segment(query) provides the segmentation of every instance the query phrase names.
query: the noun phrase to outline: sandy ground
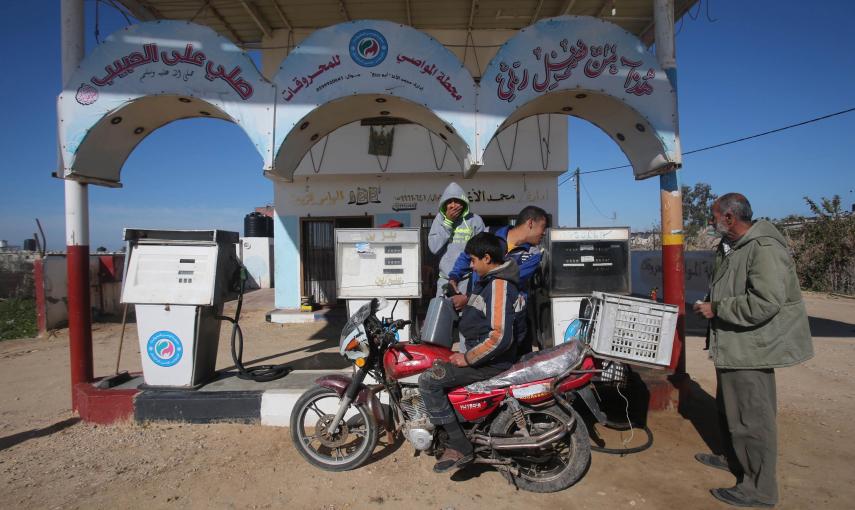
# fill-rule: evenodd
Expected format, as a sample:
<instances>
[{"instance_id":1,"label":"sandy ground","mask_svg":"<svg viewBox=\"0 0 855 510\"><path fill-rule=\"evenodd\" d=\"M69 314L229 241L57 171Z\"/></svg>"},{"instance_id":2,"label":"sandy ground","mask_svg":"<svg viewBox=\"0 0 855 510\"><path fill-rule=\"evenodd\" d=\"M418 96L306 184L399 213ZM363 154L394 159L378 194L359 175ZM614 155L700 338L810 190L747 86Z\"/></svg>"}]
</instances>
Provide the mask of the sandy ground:
<instances>
[{"instance_id":1,"label":"sandy ground","mask_svg":"<svg viewBox=\"0 0 855 510\"><path fill-rule=\"evenodd\" d=\"M294 451L286 430L258 425L119 424L105 427L79 423L69 410L68 353L67 331L62 330L47 338L0 342L0 508L305 508L325 509L399 507L448 509L573 508L727 508L710 497L708 488L731 486L734 477L696 463L691 456L715 444L714 374L699 337L688 338L687 359L695 399L678 412L652 413L648 422L655 435L654 447L644 452L624 457L595 453L588 473L579 484L560 493L541 495L514 490L495 470L468 469L452 476L432 474L432 457L416 456L407 444L380 445L369 465L347 473L327 473L311 467ZM778 467L781 496L780 508L852 508L855 492L852 469L855 404L852 393L855 358L855 300L807 294L817 356L799 367L778 370L780 450ZM339 325L314 324L285 326L263 322L269 295L249 294L242 322L248 342L245 359L271 358L271 362L288 361L303 369L342 366L333 352ZM97 324L93 333L97 375L106 375L115 369L120 324ZM136 330L131 323L126 332L121 369L140 370ZM218 368L231 366L224 330Z\"/></svg>"}]
</instances>

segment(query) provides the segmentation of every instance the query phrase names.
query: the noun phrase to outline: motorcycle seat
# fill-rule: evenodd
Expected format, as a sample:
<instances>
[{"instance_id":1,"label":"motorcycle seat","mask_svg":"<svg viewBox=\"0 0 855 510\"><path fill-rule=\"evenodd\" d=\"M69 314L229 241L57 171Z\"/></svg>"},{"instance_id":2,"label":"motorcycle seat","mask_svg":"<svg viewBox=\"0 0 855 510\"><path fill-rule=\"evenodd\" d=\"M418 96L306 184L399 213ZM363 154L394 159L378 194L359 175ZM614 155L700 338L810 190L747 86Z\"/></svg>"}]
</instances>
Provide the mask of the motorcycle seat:
<instances>
[{"instance_id":1,"label":"motorcycle seat","mask_svg":"<svg viewBox=\"0 0 855 510\"><path fill-rule=\"evenodd\" d=\"M482 393L515 385L556 377L579 362L584 353L584 345L578 340L574 339L560 345L544 350L527 354L507 370L490 379L473 383L464 388L471 393Z\"/></svg>"}]
</instances>

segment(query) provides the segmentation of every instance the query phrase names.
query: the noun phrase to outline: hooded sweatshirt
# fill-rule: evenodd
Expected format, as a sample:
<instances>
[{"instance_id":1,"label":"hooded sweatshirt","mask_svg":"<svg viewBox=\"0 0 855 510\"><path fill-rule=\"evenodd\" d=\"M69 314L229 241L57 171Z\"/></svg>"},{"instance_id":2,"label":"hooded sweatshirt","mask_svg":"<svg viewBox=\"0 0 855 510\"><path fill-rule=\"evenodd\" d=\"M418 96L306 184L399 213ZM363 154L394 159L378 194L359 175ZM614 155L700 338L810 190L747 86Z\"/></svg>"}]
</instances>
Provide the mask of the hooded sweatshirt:
<instances>
[{"instance_id":1,"label":"hooded sweatshirt","mask_svg":"<svg viewBox=\"0 0 855 510\"><path fill-rule=\"evenodd\" d=\"M813 351L808 319L793 261L789 254L786 241L776 228L767 221L761 220L754 223L748 231L732 245L731 250L726 254L723 245L719 245L710 292L710 300L715 315L710 323L709 343L711 356L716 367L722 369L761 369L791 366L811 358Z\"/></svg>"},{"instance_id":2,"label":"hooded sweatshirt","mask_svg":"<svg viewBox=\"0 0 855 510\"><path fill-rule=\"evenodd\" d=\"M517 359L514 330L515 309L519 296L518 286L519 278L519 269L515 261L509 258L504 263L488 272L485 276L477 281L462 312L458 327L465 340L466 348L465 359L470 366L477 367L489 366L508 369Z\"/></svg>"},{"instance_id":3,"label":"hooded sweatshirt","mask_svg":"<svg viewBox=\"0 0 855 510\"><path fill-rule=\"evenodd\" d=\"M472 213L469 208L469 200L463 188L453 182L447 186L440 199L439 213L434 219L428 237L428 245L431 252L440 257L439 268L440 277L447 279L458 257L463 251L467 241L477 234L485 230L484 223L480 216ZM453 221L445 217L447 202L452 199L460 199L465 205L464 211Z\"/></svg>"}]
</instances>

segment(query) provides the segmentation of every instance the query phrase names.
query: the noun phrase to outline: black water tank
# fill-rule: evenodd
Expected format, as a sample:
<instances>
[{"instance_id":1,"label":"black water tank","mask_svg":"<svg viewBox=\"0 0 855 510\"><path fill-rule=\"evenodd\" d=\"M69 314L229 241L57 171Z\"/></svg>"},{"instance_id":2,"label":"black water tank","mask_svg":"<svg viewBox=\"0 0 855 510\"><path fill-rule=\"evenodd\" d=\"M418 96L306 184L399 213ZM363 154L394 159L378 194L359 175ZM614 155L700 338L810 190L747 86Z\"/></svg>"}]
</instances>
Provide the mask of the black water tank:
<instances>
[{"instance_id":1,"label":"black water tank","mask_svg":"<svg viewBox=\"0 0 855 510\"><path fill-rule=\"evenodd\" d=\"M273 218L270 216L265 216L267 224L268 237L274 237L274 229Z\"/></svg>"},{"instance_id":2,"label":"black water tank","mask_svg":"<svg viewBox=\"0 0 855 510\"><path fill-rule=\"evenodd\" d=\"M35 239L25 239L23 242L23 250L26 251L36 251L37 247L37 243Z\"/></svg>"},{"instance_id":3,"label":"black water tank","mask_svg":"<svg viewBox=\"0 0 855 510\"><path fill-rule=\"evenodd\" d=\"M244 237L270 237L270 231L268 218L264 215L258 212L253 212L245 216L244 223Z\"/></svg>"}]
</instances>

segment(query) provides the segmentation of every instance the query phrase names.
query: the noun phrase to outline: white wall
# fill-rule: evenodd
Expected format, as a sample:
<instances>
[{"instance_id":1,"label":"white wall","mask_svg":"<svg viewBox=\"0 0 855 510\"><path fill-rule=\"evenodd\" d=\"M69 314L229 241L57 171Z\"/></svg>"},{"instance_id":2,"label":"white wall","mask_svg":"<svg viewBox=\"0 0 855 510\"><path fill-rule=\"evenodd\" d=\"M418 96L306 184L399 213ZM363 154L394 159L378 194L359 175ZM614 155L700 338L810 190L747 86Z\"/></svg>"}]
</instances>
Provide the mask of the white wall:
<instances>
[{"instance_id":1,"label":"white wall","mask_svg":"<svg viewBox=\"0 0 855 510\"><path fill-rule=\"evenodd\" d=\"M320 174L360 174L416 172L435 173L439 171L461 174L461 163L440 137L417 124L395 125L391 157L368 154L370 127L355 122L339 128L326 137L319 139L299 165L294 177ZM556 114L531 117L523 120L500 133L487 148L484 165L478 173L495 171L500 172L514 171L539 173L566 171L568 164L568 121L566 116Z\"/></svg>"}]
</instances>

